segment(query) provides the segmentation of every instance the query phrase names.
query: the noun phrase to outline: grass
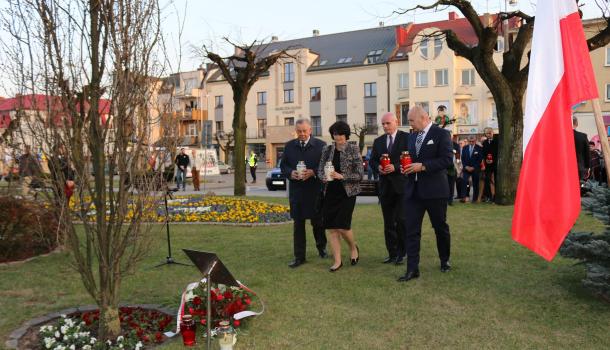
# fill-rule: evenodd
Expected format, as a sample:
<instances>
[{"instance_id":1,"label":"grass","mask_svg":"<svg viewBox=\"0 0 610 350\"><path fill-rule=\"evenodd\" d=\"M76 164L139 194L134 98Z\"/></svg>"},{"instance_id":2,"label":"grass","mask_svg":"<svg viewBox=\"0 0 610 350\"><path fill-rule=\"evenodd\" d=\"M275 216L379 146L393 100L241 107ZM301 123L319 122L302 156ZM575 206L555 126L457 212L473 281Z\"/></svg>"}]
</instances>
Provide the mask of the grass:
<instances>
[{"instance_id":1,"label":"grass","mask_svg":"<svg viewBox=\"0 0 610 350\"><path fill-rule=\"evenodd\" d=\"M451 227L453 272L440 274L433 232L427 218L424 225L420 279L401 285L395 281L405 268L380 264L385 255L380 208L375 205L359 205L355 210L353 228L361 250L361 261L356 267L346 266L335 274L326 272L332 261L317 258L312 235L308 226L308 263L294 271L286 266L292 255L292 226L286 225L258 228L193 225L172 225L174 254L181 262L186 260L179 247L216 252L236 277L259 294L265 302L266 312L252 321L238 339L238 349L542 349L593 349L610 348L609 328L610 306L592 297L580 284L585 269L559 257L549 264L512 241L509 234L512 208L487 205L459 204L449 209L448 221ZM4 340L11 331L29 319L68 307L92 303L83 289L77 273L71 268L68 253L60 253L18 265L0 267L0 338ZM174 266L150 269L167 255L163 225L155 229L156 243L136 274L125 279L121 296L126 303L151 303L177 307L183 287L201 277L195 268ZM600 229L600 223L583 214L577 225L579 229ZM165 349L183 349L179 338L160 348ZM285 198L267 198L271 202L286 203ZM344 245L344 262L349 259Z\"/></svg>"}]
</instances>

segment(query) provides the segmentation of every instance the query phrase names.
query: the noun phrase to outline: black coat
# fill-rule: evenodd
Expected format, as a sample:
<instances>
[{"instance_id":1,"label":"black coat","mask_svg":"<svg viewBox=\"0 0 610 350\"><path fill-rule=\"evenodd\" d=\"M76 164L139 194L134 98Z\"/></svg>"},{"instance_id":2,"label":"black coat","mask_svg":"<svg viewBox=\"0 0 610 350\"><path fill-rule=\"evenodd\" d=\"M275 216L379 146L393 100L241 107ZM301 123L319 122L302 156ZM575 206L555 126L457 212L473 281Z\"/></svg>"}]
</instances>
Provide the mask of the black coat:
<instances>
[{"instance_id":1,"label":"black coat","mask_svg":"<svg viewBox=\"0 0 610 350\"><path fill-rule=\"evenodd\" d=\"M409 142L409 152L412 157L413 163L421 163L426 167L426 171L417 173L417 193L420 199L447 199L449 196L449 187L447 175L447 168L453 163L453 148L451 138L449 132L433 124L430 128L423 141L419 155L416 155L416 135L411 135ZM405 195L408 199L412 197L415 189L415 184L416 174L408 174L405 189Z\"/></svg>"},{"instance_id":2,"label":"black coat","mask_svg":"<svg viewBox=\"0 0 610 350\"><path fill-rule=\"evenodd\" d=\"M388 186L392 186L395 193L403 193L406 180L406 177L400 173L400 157L402 151L408 151L409 138L410 136L408 133L398 130L393 144L392 151L389 155L391 162L394 166L395 170L393 173L386 175L379 174L379 195L382 196L386 193ZM387 142L388 134L379 137L374 140L371 154L369 162L369 166L376 172L380 163L381 154L388 153L387 146Z\"/></svg>"},{"instance_id":3,"label":"black coat","mask_svg":"<svg viewBox=\"0 0 610 350\"><path fill-rule=\"evenodd\" d=\"M483 141L483 148L482 152L483 154L482 158L485 160L486 171L494 171L497 160L498 154L498 144L496 139L488 140ZM492 164L487 163L488 155L491 154L492 158Z\"/></svg>"},{"instance_id":4,"label":"black coat","mask_svg":"<svg viewBox=\"0 0 610 350\"><path fill-rule=\"evenodd\" d=\"M590 168L591 161L587 134L574 130L574 139L575 143L576 155L577 162L579 174L580 179L583 179L586 170Z\"/></svg>"},{"instance_id":5,"label":"black coat","mask_svg":"<svg viewBox=\"0 0 610 350\"><path fill-rule=\"evenodd\" d=\"M324 141L311 137L304 150L301 150L300 141L296 139L286 142L280 165L281 170L289 182L289 197L291 217L296 220L311 219L315 213L315 203L321 189L321 183L318 178L314 176L305 181L291 179L291 174L296 168L299 161L304 161L307 169L312 169L316 175L321 155L322 149L326 144Z\"/></svg>"}]
</instances>

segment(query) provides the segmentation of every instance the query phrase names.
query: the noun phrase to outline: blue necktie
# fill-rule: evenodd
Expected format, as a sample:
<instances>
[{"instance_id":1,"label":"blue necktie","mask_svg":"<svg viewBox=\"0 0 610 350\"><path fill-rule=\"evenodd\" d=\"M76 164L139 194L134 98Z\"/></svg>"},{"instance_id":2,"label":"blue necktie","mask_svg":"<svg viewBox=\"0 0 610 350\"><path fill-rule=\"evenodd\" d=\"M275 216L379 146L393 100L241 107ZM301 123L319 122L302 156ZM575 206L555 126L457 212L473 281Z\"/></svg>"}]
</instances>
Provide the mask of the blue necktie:
<instances>
[{"instance_id":1,"label":"blue necktie","mask_svg":"<svg viewBox=\"0 0 610 350\"><path fill-rule=\"evenodd\" d=\"M419 131L416 140L416 145L415 143L416 149L416 155L418 156L420 152L421 147L423 142L424 137L424 133L423 131Z\"/></svg>"},{"instance_id":2,"label":"blue necktie","mask_svg":"<svg viewBox=\"0 0 610 350\"><path fill-rule=\"evenodd\" d=\"M387 148L388 150L388 152L391 152L392 151L393 143L393 139L392 135L389 135L389 143Z\"/></svg>"}]
</instances>

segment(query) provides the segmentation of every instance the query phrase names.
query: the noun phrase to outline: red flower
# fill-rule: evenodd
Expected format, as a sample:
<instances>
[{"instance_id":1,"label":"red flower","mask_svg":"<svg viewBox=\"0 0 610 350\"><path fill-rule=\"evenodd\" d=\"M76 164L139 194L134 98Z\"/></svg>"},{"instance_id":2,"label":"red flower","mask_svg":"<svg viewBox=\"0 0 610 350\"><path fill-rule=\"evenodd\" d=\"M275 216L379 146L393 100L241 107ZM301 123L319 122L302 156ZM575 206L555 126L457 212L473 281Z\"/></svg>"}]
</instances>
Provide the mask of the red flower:
<instances>
[{"instance_id":1,"label":"red flower","mask_svg":"<svg viewBox=\"0 0 610 350\"><path fill-rule=\"evenodd\" d=\"M149 342L150 340L148 336L147 335L143 335L140 339L145 343Z\"/></svg>"},{"instance_id":2,"label":"red flower","mask_svg":"<svg viewBox=\"0 0 610 350\"><path fill-rule=\"evenodd\" d=\"M228 299L231 299L233 296L231 292L227 290L224 294L224 297Z\"/></svg>"},{"instance_id":3,"label":"red flower","mask_svg":"<svg viewBox=\"0 0 610 350\"><path fill-rule=\"evenodd\" d=\"M189 314L194 315L196 314L196 310L194 308L190 307L189 308Z\"/></svg>"},{"instance_id":4,"label":"red flower","mask_svg":"<svg viewBox=\"0 0 610 350\"><path fill-rule=\"evenodd\" d=\"M222 294L220 294L216 296L216 300L218 301L222 301L224 298Z\"/></svg>"},{"instance_id":5,"label":"red flower","mask_svg":"<svg viewBox=\"0 0 610 350\"><path fill-rule=\"evenodd\" d=\"M248 305L252 304L251 303L251 299L249 298L247 298L243 301Z\"/></svg>"},{"instance_id":6,"label":"red flower","mask_svg":"<svg viewBox=\"0 0 610 350\"><path fill-rule=\"evenodd\" d=\"M205 326L207 321L205 318L201 318L200 323L202 326Z\"/></svg>"},{"instance_id":7,"label":"red flower","mask_svg":"<svg viewBox=\"0 0 610 350\"><path fill-rule=\"evenodd\" d=\"M163 334L160 332L156 332L155 335L155 342L161 342L163 339Z\"/></svg>"},{"instance_id":8,"label":"red flower","mask_svg":"<svg viewBox=\"0 0 610 350\"><path fill-rule=\"evenodd\" d=\"M194 296L193 303L198 306L200 305L202 301L200 297L198 296L196 296L195 298Z\"/></svg>"},{"instance_id":9,"label":"red flower","mask_svg":"<svg viewBox=\"0 0 610 350\"><path fill-rule=\"evenodd\" d=\"M234 320L233 324L235 328L236 327L239 327L240 325L240 321L238 320Z\"/></svg>"}]
</instances>

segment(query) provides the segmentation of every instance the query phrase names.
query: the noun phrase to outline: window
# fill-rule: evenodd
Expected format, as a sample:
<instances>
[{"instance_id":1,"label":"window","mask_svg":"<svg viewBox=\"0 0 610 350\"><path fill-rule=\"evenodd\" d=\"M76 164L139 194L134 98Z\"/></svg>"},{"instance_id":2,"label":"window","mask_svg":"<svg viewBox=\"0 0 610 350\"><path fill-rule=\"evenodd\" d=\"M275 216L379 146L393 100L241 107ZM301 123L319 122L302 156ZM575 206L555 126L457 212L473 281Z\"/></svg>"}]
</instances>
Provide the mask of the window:
<instances>
[{"instance_id":1,"label":"window","mask_svg":"<svg viewBox=\"0 0 610 350\"><path fill-rule=\"evenodd\" d=\"M315 136L321 136L322 134L321 117L319 116L313 116L310 118L312 130L312 135Z\"/></svg>"},{"instance_id":2,"label":"window","mask_svg":"<svg viewBox=\"0 0 610 350\"><path fill-rule=\"evenodd\" d=\"M284 103L293 103L294 101L294 90L292 89L286 89L288 90L284 90Z\"/></svg>"},{"instance_id":3,"label":"window","mask_svg":"<svg viewBox=\"0 0 610 350\"><path fill-rule=\"evenodd\" d=\"M496 52L500 53L504 51L504 38L502 37L498 37L494 49Z\"/></svg>"},{"instance_id":4,"label":"window","mask_svg":"<svg viewBox=\"0 0 610 350\"><path fill-rule=\"evenodd\" d=\"M294 117L288 117L284 119L284 125L287 126L293 126L294 124Z\"/></svg>"},{"instance_id":5,"label":"window","mask_svg":"<svg viewBox=\"0 0 610 350\"><path fill-rule=\"evenodd\" d=\"M215 107L216 109L223 108L223 96L215 96Z\"/></svg>"},{"instance_id":6,"label":"window","mask_svg":"<svg viewBox=\"0 0 610 350\"><path fill-rule=\"evenodd\" d=\"M216 130L217 134L219 132L223 132L224 130L224 122L222 121L217 121L216 124Z\"/></svg>"},{"instance_id":7,"label":"window","mask_svg":"<svg viewBox=\"0 0 610 350\"><path fill-rule=\"evenodd\" d=\"M320 66L327 65L325 64L329 61L325 60L322 60L319 64Z\"/></svg>"},{"instance_id":8,"label":"window","mask_svg":"<svg viewBox=\"0 0 610 350\"><path fill-rule=\"evenodd\" d=\"M258 92L257 95L257 101L258 105L266 105L267 103L267 92Z\"/></svg>"},{"instance_id":9,"label":"window","mask_svg":"<svg viewBox=\"0 0 610 350\"><path fill-rule=\"evenodd\" d=\"M367 61L370 65L370 63L375 63L381 60L381 55L382 57L383 50L373 50L369 52L367 56Z\"/></svg>"},{"instance_id":10,"label":"window","mask_svg":"<svg viewBox=\"0 0 610 350\"><path fill-rule=\"evenodd\" d=\"M435 59L440 53L442 49L443 45L442 38L436 37L434 39L434 55Z\"/></svg>"},{"instance_id":11,"label":"window","mask_svg":"<svg viewBox=\"0 0 610 350\"><path fill-rule=\"evenodd\" d=\"M441 69L435 71L435 85L438 86L444 86L448 85L448 69Z\"/></svg>"},{"instance_id":12,"label":"window","mask_svg":"<svg viewBox=\"0 0 610 350\"><path fill-rule=\"evenodd\" d=\"M420 53L423 59L428 59L428 39L429 38L426 37L422 38L419 44Z\"/></svg>"},{"instance_id":13,"label":"window","mask_svg":"<svg viewBox=\"0 0 610 350\"><path fill-rule=\"evenodd\" d=\"M428 85L428 71L426 70L422 71L416 71L416 87L427 87Z\"/></svg>"},{"instance_id":14,"label":"window","mask_svg":"<svg viewBox=\"0 0 610 350\"><path fill-rule=\"evenodd\" d=\"M610 84L606 84L605 89L606 87L606 99L605 97L606 102L610 102Z\"/></svg>"},{"instance_id":15,"label":"window","mask_svg":"<svg viewBox=\"0 0 610 350\"><path fill-rule=\"evenodd\" d=\"M408 118L409 104L410 103L404 103L406 104L401 104L400 108L401 116L401 125L406 126L410 125L409 124Z\"/></svg>"},{"instance_id":16,"label":"window","mask_svg":"<svg viewBox=\"0 0 610 350\"><path fill-rule=\"evenodd\" d=\"M189 123L187 126L187 136L197 136L197 124L195 123Z\"/></svg>"},{"instance_id":17,"label":"window","mask_svg":"<svg viewBox=\"0 0 610 350\"><path fill-rule=\"evenodd\" d=\"M377 117L376 113L366 113L365 116L365 124L367 131L366 129L366 134L371 135L376 135L377 133Z\"/></svg>"},{"instance_id":18,"label":"window","mask_svg":"<svg viewBox=\"0 0 610 350\"><path fill-rule=\"evenodd\" d=\"M346 99L347 97L347 86L345 85L337 85L336 87L335 85L336 91L336 99L339 100Z\"/></svg>"},{"instance_id":19,"label":"window","mask_svg":"<svg viewBox=\"0 0 610 350\"><path fill-rule=\"evenodd\" d=\"M321 97L321 92L320 87L314 87L310 88L310 100L313 101L320 101Z\"/></svg>"},{"instance_id":20,"label":"window","mask_svg":"<svg viewBox=\"0 0 610 350\"><path fill-rule=\"evenodd\" d=\"M340 58L337 62L339 64L348 63L352 61L352 57L344 57Z\"/></svg>"},{"instance_id":21,"label":"window","mask_svg":"<svg viewBox=\"0 0 610 350\"><path fill-rule=\"evenodd\" d=\"M376 87L376 83L365 83L364 86L365 93L365 97L376 97L377 95Z\"/></svg>"},{"instance_id":22,"label":"window","mask_svg":"<svg viewBox=\"0 0 610 350\"><path fill-rule=\"evenodd\" d=\"M284 82L293 82L294 80L294 63L285 63L284 66Z\"/></svg>"},{"instance_id":23,"label":"window","mask_svg":"<svg viewBox=\"0 0 610 350\"><path fill-rule=\"evenodd\" d=\"M421 107L429 114L429 103L427 102L416 102L415 104L420 106Z\"/></svg>"},{"instance_id":24,"label":"window","mask_svg":"<svg viewBox=\"0 0 610 350\"><path fill-rule=\"evenodd\" d=\"M399 85L399 89L409 89L409 77L408 73L400 73L398 77Z\"/></svg>"},{"instance_id":25,"label":"window","mask_svg":"<svg viewBox=\"0 0 610 350\"><path fill-rule=\"evenodd\" d=\"M610 47L606 47L606 51L605 49L606 55L605 66L610 66Z\"/></svg>"},{"instance_id":26,"label":"window","mask_svg":"<svg viewBox=\"0 0 610 350\"><path fill-rule=\"evenodd\" d=\"M467 86L471 86L475 85L475 70L473 69L464 69L466 70L462 70L462 83L461 85Z\"/></svg>"},{"instance_id":27,"label":"window","mask_svg":"<svg viewBox=\"0 0 610 350\"><path fill-rule=\"evenodd\" d=\"M339 114L341 115L336 115L336 120L337 122L340 121L347 123L347 115L345 114Z\"/></svg>"},{"instance_id":28,"label":"window","mask_svg":"<svg viewBox=\"0 0 610 350\"><path fill-rule=\"evenodd\" d=\"M267 123L266 119L258 119L258 138L265 138L266 136L266 127Z\"/></svg>"}]
</instances>

